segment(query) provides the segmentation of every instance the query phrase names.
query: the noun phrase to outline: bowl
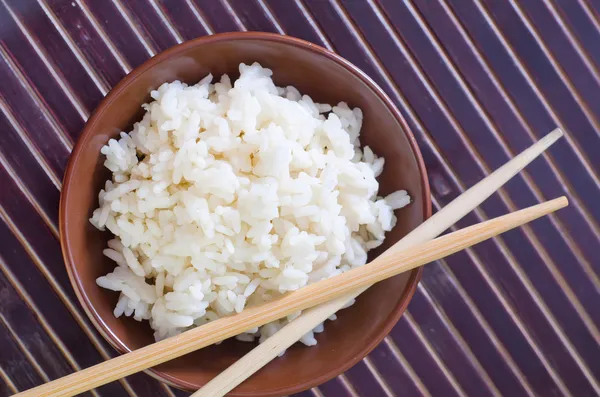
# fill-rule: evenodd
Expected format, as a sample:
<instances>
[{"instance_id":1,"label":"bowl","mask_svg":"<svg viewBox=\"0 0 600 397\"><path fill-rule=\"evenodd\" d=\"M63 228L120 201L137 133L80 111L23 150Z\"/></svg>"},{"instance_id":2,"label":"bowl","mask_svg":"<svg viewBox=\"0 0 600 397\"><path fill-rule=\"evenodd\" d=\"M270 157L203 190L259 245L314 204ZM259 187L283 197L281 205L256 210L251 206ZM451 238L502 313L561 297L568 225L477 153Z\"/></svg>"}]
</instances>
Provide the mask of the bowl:
<instances>
[{"instance_id":1,"label":"bowl","mask_svg":"<svg viewBox=\"0 0 600 397\"><path fill-rule=\"evenodd\" d=\"M370 146L386 160L383 174L379 177L381 194L386 194L399 189L407 189L414 202L398 212L398 222L376 254L394 243L430 216L431 204L426 172L420 152L408 125L392 102L376 84L355 66L337 55L311 43L286 36L263 33L248 32L213 35L189 41L162 52L135 69L110 91L88 121L71 155L64 180L60 206L60 239L67 270L75 292L91 321L106 340L122 354L154 342L148 322L138 322L130 318L115 318L112 313L119 294L97 287L95 279L113 270L115 264L102 255L110 233L97 231L88 220L98 203L97 194L111 174L104 167L100 149L109 139L118 135L120 131L129 131L143 113L141 105L150 99L149 93L163 83L176 80L194 84L209 73L217 77L225 73L237 79L239 63L256 61L273 70L275 83L279 86L294 85L303 93L322 103L347 102L362 109L364 118L361 142ZM414 293L421 274L420 268L379 283L359 297L355 305L339 312L337 320L326 324L325 331L317 336L318 345L311 347L294 345L283 357L276 359L233 391L234 396L267 396L290 395L323 383L348 369L364 357L386 336L405 310ZM254 344L229 340L147 370L150 375L175 387L190 390L198 389L253 348Z\"/></svg>"}]
</instances>

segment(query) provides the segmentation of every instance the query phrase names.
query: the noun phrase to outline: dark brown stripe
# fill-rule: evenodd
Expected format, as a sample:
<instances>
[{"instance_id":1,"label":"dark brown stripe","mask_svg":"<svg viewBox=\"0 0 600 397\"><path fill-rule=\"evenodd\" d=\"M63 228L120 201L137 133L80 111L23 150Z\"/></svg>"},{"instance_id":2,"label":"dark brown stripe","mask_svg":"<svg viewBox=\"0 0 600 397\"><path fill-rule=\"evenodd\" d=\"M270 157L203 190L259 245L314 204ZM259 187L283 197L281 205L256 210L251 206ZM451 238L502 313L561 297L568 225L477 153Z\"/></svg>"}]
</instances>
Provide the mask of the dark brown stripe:
<instances>
[{"instance_id":1,"label":"dark brown stripe","mask_svg":"<svg viewBox=\"0 0 600 397\"><path fill-rule=\"evenodd\" d=\"M245 30L245 28L237 16L232 11L230 4L225 0L190 0L201 10L202 10L208 21L214 28L215 32L220 33L224 32Z\"/></svg>"},{"instance_id":2,"label":"dark brown stripe","mask_svg":"<svg viewBox=\"0 0 600 397\"><path fill-rule=\"evenodd\" d=\"M0 351L0 356L3 362L2 371L12 384L12 386L18 390L23 390L28 388L32 385L43 383L43 380L29 361L25 358L7 330L5 330L2 323L0 323L0 343L3 347Z\"/></svg>"},{"instance_id":3,"label":"dark brown stripe","mask_svg":"<svg viewBox=\"0 0 600 397\"><path fill-rule=\"evenodd\" d=\"M370 370L364 360L363 360L347 371L346 370L345 377L348 383L346 386L350 388L355 395L362 396L366 395L369 393L380 396L386 396L385 390ZM372 376L365 376L369 374Z\"/></svg>"},{"instance_id":4,"label":"dark brown stripe","mask_svg":"<svg viewBox=\"0 0 600 397\"><path fill-rule=\"evenodd\" d=\"M171 28L177 32L177 35L182 37L186 40L207 35L213 30L204 19L199 8L190 1L174 3L175 2L161 1L159 4L163 12L168 18Z\"/></svg>"},{"instance_id":5,"label":"dark brown stripe","mask_svg":"<svg viewBox=\"0 0 600 397\"><path fill-rule=\"evenodd\" d=\"M103 2L91 1L81 1L77 3L87 14L95 16L99 26L114 45L115 50L133 67L137 66L156 53L155 49L151 48L149 43L139 34L135 25L129 23L129 17L122 11L120 3L114 3L110 1Z\"/></svg>"},{"instance_id":6,"label":"dark brown stripe","mask_svg":"<svg viewBox=\"0 0 600 397\"><path fill-rule=\"evenodd\" d=\"M92 78L103 94L122 79L131 68L123 57L118 54L110 40L100 28L98 23L84 7L80 7L77 3L57 0L44 0L40 3L46 16L53 24L60 33L63 40L69 47L87 73ZM107 56L110 52L111 56Z\"/></svg>"},{"instance_id":7,"label":"dark brown stripe","mask_svg":"<svg viewBox=\"0 0 600 397\"><path fill-rule=\"evenodd\" d=\"M2 366L0 366L0 392L2 395L6 395L6 396L14 394L18 392L18 390L16 386L12 380L4 370Z\"/></svg>"},{"instance_id":8,"label":"dark brown stripe","mask_svg":"<svg viewBox=\"0 0 600 397\"><path fill-rule=\"evenodd\" d=\"M319 390L326 396L345 397L353 397L349 390L343 385L341 380L337 377L319 386Z\"/></svg>"},{"instance_id":9,"label":"dark brown stripe","mask_svg":"<svg viewBox=\"0 0 600 397\"><path fill-rule=\"evenodd\" d=\"M64 126L59 122L52 111L53 104L42 99L37 89L36 82L32 81L25 76L24 72L14 56L8 49L1 45L5 43L0 42L1 72L7 84L13 85L12 89L3 92L3 98L7 107L12 110L14 120L18 120L20 125L27 129L30 137L40 148L44 148L43 143L37 143L36 138L41 133L31 129L30 119L22 116L20 112L27 110L31 114L37 116L36 120L42 131L47 130L50 135L48 144L52 143L56 145L53 151L47 154L49 159L65 153L69 153L73 146L73 139L64 131L71 127L81 128L82 120L78 116L76 121ZM56 86L51 88L58 98L68 100L67 98L61 98L60 87ZM35 54L28 54L33 56L32 63L36 60ZM43 70L39 70L40 76L44 77ZM45 120L41 124L39 120ZM25 109L19 108L24 105ZM73 115L78 113L74 110ZM48 75L49 80L53 78ZM59 92L54 91L57 88Z\"/></svg>"},{"instance_id":10,"label":"dark brown stripe","mask_svg":"<svg viewBox=\"0 0 600 397\"><path fill-rule=\"evenodd\" d=\"M423 296L426 303L432 308L435 315L439 320L440 324L444 327L442 331L437 334L442 334L447 333L449 338L452 338L454 343L460 351L461 354L465 356L467 362L479 376L488 389L491 394L499 397L501 394L496 385L492 380L471 349L449 319L444 311L437 302L433 300L432 296L428 290L421 283L418 288L418 293ZM458 354L455 357L453 354L453 361ZM449 346L454 344L448 343Z\"/></svg>"},{"instance_id":11,"label":"dark brown stripe","mask_svg":"<svg viewBox=\"0 0 600 397\"><path fill-rule=\"evenodd\" d=\"M50 71L53 77L67 95L82 116L86 118L102 97L102 92L79 62L68 46L62 39L59 33L47 18L42 17L43 12L34 0L14 1L9 2L2 0L10 16L17 25L19 29Z\"/></svg>"},{"instance_id":12,"label":"dark brown stripe","mask_svg":"<svg viewBox=\"0 0 600 397\"><path fill-rule=\"evenodd\" d=\"M256 0L225 0L230 6L230 11L233 17L239 21L239 24L249 31L263 31L275 33L279 33L277 27L277 22L270 19L268 15L264 13L264 11Z\"/></svg>"},{"instance_id":13,"label":"dark brown stripe","mask_svg":"<svg viewBox=\"0 0 600 397\"><path fill-rule=\"evenodd\" d=\"M110 85L107 82L102 76L98 76L95 71L85 57L80 49L72 39L62 25L58 20L53 12L43 0L38 0L41 11L35 10L40 16L44 15L52 25L83 69L103 96L107 94Z\"/></svg>"},{"instance_id":14,"label":"dark brown stripe","mask_svg":"<svg viewBox=\"0 0 600 397\"><path fill-rule=\"evenodd\" d=\"M61 317L60 311L52 311L51 319L47 321L41 313L45 305L38 307L33 301L29 294L26 293L23 284L16 279L15 276L8 268L5 261L7 258L0 255L0 286L10 299L5 310L11 310L21 299L27 306L26 313L30 312L34 314L37 320L42 328L74 370L79 370L81 368L67 349L59 336L55 333L56 325L59 324L63 326L69 323L63 323L59 320L54 318L54 316ZM24 377L23 382L14 381L19 390L29 389L44 382L42 378L37 379L29 377ZM104 390L117 396L125 395L120 390L117 384L111 384L99 389ZM67 335L66 338L71 341L78 341L71 335ZM0 333L8 336L10 331ZM61 360L61 357L55 357L54 360ZM79 339L79 342L86 340L86 339ZM62 333L63 339L66 335ZM0 226L4 227L4 223ZM12 295L8 293L12 291ZM51 299L51 296L46 297Z\"/></svg>"},{"instance_id":15,"label":"dark brown stripe","mask_svg":"<svg viewBox=\"0 0 600 397\"><path fill-rule=\"evenodd\" d=\"M333 48L304 3L300 0L294 0L292 6L291 2L283 2L276 0L267 0L267 3L274 14L277 18L278 22L286 34L306 40L320 45L333 51ZM298 18L298 13L302 14L305 18ZM290 7L294 7L294 12L290 12Z\"/></svg>"},{"instance_id":16,"label":"dark brown stripe","mask_svg":"<svg viewBox=\"0 0 600 397\"><path fill-rule=\"evenodd\" d=\"M8 147L19 148L13 151L9 151L7 155L12 161L17 162L16 153L27 153L32 159L30 167L35 168L34 161L57 190L61 190L62 182L59 177L54 171L43 155L39 148L34 144L26 132L18 122L2 98L0 96L0 118L5 134L3 143L4 147ZM19 164L21 159L19 155Z\"/></svg>"},{"instance_id":17,"label":"dark brown stripe","mask_svg":"<svg viewBox=\"0 0 600 397\"><path fill-rule=\"evenodd\" d=\"M180 43L184 40L180 34L174 29L172 23L168 17L163 11L161 7L159 7L156 0L149 0L149 2L158 17L162 22L162 23L167 29L171 35L176 41L178 43Z\"/></svg>"},{"instance_id":18,"label":"dark brown stripe","mask_svg":"<svg viewBox=\"0 0 600 397\"><path fill-rule=\"evenodd\" d=\"M146 12L151 8L147 2L128 2L118 1L119 7L122 11L123 16L127 18L127 22L140 34L140 40L150 43L147 45L155 50L155 53L168 48L178 43L178 38L174 37L173 33L156 12Z\"/></svg>"}]
</instances>

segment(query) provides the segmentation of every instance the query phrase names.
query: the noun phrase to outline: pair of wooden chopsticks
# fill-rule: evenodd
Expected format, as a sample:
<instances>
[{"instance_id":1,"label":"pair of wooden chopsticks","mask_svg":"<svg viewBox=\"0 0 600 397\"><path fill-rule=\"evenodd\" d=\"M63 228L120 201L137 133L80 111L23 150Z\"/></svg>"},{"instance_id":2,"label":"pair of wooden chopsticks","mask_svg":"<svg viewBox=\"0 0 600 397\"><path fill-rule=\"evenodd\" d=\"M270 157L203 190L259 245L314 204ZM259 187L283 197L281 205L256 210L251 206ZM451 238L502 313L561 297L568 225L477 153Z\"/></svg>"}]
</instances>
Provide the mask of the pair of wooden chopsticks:
<instances>
[{"instance_id":1,"label":"pair of wooden chopsticks","mask_svg":"<svg viewBox=\"0 0 600 397\"><path fill-rule=\"evenodd\" d=\"M301 315L251 351L216 377L190 397L220 397L230 391L295 343L304 335L326 320L369 287L367 286L356 290L328 302L311 308L305 311ZM557 128L514 158L462 194L420 225L380 256L392 255L407 248L433 239L460 220L468 213L472 211L554 143L563 136L563 131Z\"/></svg>"},{"instance_id":2,"label":"pair of wooden chopsticks","mask_svg":"<svg viewBox=\"0 0 600 397\"><path fill-rule=\"evenodd\" d=\"M261 306L246 309L239 314L217 320L179 335L150 345L21 393L14 396L71 396L173 359L295 312L316 306L282 329L200 390L193 396L222 396L272 359L281 351L297 341L300 337L340 308L350 299L358 295L372 284L392 276L439 259L557 210L567 205L567 199L563 197L540 204L466 228L428 242L476 207L553 143L562 136L562 131L557 129L467 191L369 264L332 278L315 283ZM299 323L303 328L298 335Z\"/></svg>"}]
</instances>

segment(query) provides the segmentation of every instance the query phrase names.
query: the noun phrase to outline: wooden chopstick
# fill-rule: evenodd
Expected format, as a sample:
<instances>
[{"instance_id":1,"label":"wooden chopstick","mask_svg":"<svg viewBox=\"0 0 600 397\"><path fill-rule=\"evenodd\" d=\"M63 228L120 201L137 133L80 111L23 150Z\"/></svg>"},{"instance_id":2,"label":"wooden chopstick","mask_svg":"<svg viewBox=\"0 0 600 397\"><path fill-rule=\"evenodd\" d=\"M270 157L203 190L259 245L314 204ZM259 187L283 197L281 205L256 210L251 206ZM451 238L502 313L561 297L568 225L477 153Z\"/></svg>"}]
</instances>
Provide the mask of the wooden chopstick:
<instances>
[{"instance_id":1,"label":"wooden chopstick","mask_svg":"<svg viewBox=\"0 0 600 397\"><path fill-rule=\"evenodd\" d=\"M474 225L428 242L388 255L381 255L369 264L346 272L337 276L309 285L263 305L248 308L238 314L213 321L207 324L83 370L16 395L21 397L46 396L71 396L167 361L231 337L255 327L336 298L356 289L361 288L444 257L564 207L569 204L566 197L562 197Z\"/></svg>"},{"instance_id":2,"label":"wooden chopstick","mask_svg":"<svg viewBox=\"0 0 600 397\"><path fill-rule=\"evenodd\" d=\"M304 335L323 322L368 288L364 287L341 297L306 310L302 314L225 370L190 397L221 397L238 385L300 339ZM455 199L419 226L383 254L391 253L434 238L440 234L474 209L550 146L563 136L563 131L557 128Z\"/></svg>"}]
</instances>

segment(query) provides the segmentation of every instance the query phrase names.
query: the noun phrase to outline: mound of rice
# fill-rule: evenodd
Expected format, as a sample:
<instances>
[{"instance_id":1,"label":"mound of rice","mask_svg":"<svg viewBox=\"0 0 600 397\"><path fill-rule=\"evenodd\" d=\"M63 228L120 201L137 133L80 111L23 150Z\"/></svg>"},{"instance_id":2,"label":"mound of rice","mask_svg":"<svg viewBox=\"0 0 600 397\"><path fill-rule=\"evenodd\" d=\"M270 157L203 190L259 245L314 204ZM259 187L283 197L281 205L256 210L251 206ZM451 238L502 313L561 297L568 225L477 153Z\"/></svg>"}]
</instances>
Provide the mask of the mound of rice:
<instances>
[{"instance_id":1,"label":"mound of rice","mask_svg":"<svg viewBox=\"0 0 600 397\"><path fill-rule=\"evenodd\" d=\"M366 263L368 251L382 243L385 232L392 229L396 221L393 211L408 204L410 200L405 191L398 191L384 198L378 197L377 177L383 169L384 159L376 156L369 147L360 148L361 109L351 109L343 102L335 106L318 104L292 87L277 88L271 79L272 71L256 64L239 66L240 76L233 85L226 74L215 84L211 74L192 87L178 81L164 84L151 93L153 102L142 105L146 112L130 133L121 132L119 140L111 139L100 152L107 157L104 164L113 174L99 194L99 206L89 221L100 230L108 229L114 236L103 253L118 265L112 273L97 279L97 285L121 293L113 315L133 316L138 321L149 320L158 340L242 310L248 305L258 305L285 293ZM236 336L243 341L264 340L301 313L296 314ZM312 331L301 340L307 345L317 344ZM314 332L323 331L322 324Z\"/></svg>"}]
</instances>

